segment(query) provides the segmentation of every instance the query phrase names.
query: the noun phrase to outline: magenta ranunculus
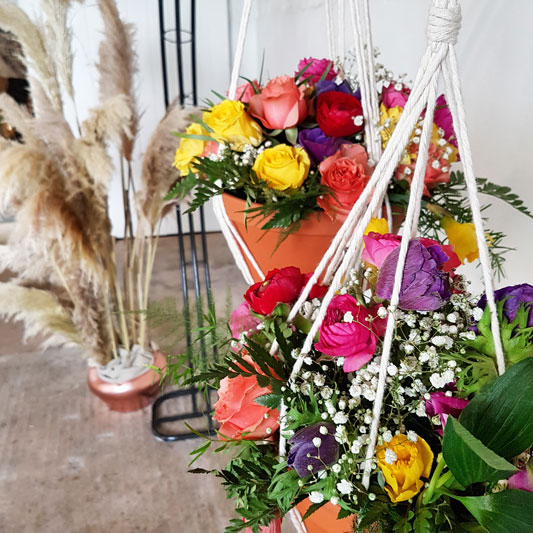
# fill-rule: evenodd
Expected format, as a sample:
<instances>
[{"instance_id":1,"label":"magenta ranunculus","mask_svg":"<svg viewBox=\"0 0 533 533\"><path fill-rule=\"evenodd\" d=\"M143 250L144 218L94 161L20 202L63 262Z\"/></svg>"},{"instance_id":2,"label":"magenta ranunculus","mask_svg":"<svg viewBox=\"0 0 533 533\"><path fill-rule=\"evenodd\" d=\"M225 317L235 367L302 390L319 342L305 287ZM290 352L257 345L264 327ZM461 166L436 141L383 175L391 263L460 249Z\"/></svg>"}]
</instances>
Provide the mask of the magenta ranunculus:
<instances>
[{"instance_id":1,"label":"magenta ranunculus","mask_svg":"<svg viewBox=\"0 0 533 533\"><path fill-rule=\"evenodd\" d=\"M354 372L370 361L376 349L378 337L383 334L383 326L384 320L374 316L372 311L359 304L353 296L346 294L335 296L330 303L320 329L319 341L314 345L317 350L327 355L341 357L345 357L343 368L345 372Z\"/></svg>"},{"instance_id":2,"label":"magenta ranunculus","mask_svg":"<svg viewBox=\"0 0 533 533\"><path fill-rule=\"evenodd\" d=\"M410 93L410 89L403 84L400 90L397 89L395 83L390 83L387 87L383 87L382 92L382 102L388 109L399 106L404 108L408 99Z\"/></svg>"},{"instance_id":3,"label":"magenta ranunculus","mask_svg":"<svg viewBox=\"0 0 533 533\"><path fill-rule=\"evenodd\" d=\"M334 67L333 61L328 59L306 58L299 61L298 66L298 71L294 74L297 75L306 65L311 64L301 76L302 80L310 77L312 78L308 81L313 84L317 83L323 75L329 65L329 70L324 79L327 80L332 80L336 78L337 72Z\"/></svg>"},{"instance_id":4,"label":"magenta ranunculus","mask_svg":"<svg viewBox=\"0 0 533 533\"><path fill-rule=\"evenodd\" d=\"M448 300L450 296L449 275L442 270L443 265L450 259L439 244L427 248L419 239L412 239L409 243L405 262L398 306L403 310L432 311L441 308ZM379 271L376 292L379 297L389 301L392 294L400 247L398 247L385 258Z\"/></svg>"},{"instance_id":5,"label":"magenta ranunculus","mask_svg":"<svg viewBox=\"0 0 533 533\"><path fill-rule=\"evenodd\" d=\"M429 417L440 416L441 428L435 430L442 436L443 432L448 416L451 415L456 418L458 418L461 412L468 404L468 400L445 395L447 394L442 391L430 393L430 399L425 402L426 413Z\"/></svg>"},{"instance_id":6,"label":"magenta ranunculus","mask_svg":"<svg viewBox=\"0 0 533 533\"><path fill-rule=\"evenodd\" d=\"M533 492L533 460L530 460L526 465L521 468L519 472L510 477L508 481L508 488L513 489L523 490Z\"/></svg>"},{"instance_id":7,"label":"magenta ranunculus","mask_svg":"<svg viewBox=\"0 0 533 533\"><path fill-rule=\"evenodd\" d=\"M458 146L457 140L453 126L453 122L451 112L448 106L444 95L440 95L437 99L434 115L434 123L444 131L444 138L451 144L456 147Z\"/></svg>"},{"instance_id":8,"label":"magenta ranunculus","mask_svg":"<svg viewBox=\"0 0 533 533\"><path fill-rule=\"evenodd\" d=\"M246 333L253 329L255 329L257 325L261 323L260 319L252 314L249 302L245 301L231 313L230 328L234 338L238 338L242 333Z\"/></svg>"}]
</instances>

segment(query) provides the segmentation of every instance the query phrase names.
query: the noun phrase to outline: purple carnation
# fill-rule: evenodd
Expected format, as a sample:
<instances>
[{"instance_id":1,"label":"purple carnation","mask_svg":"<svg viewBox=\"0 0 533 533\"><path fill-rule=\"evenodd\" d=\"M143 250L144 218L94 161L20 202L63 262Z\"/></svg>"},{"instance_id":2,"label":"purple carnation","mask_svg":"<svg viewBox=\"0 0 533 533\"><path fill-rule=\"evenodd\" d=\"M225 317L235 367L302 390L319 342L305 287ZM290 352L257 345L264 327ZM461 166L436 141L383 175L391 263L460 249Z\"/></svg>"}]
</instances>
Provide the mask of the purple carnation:
<instances>
[{"instance_id":1,"label":"purple carnation","mask_svg":"<svg viewBox=\"0 0 533 533\"><path fill-rule=\"evenodd\" d=\"M335 92L342 92L347 94L356 96L360 101L360 91L359 89L354 93L348 82L344 79L341 84L336 84L335 81L329 80L325 80L318 82L315 86L316 95L317 97L322 93L334 91Z\"/></svg>"},{"instance_id":2,"label":"purple carnation","mask_svg":"<svg viewBox=\"0 0 533 533\"><path fill-rule=\"evenodd\" d=\"M502 288L494 292L496 302L506 299L503 306L503 313L508 322L512 322L515 318L521 303L529 307L527 327L533 327L533 306L531 305L533 302L533 286L526 283ZM478 304L481 309L485 309L487 301L486 295L483 295Z\"/></svg>"},{"instance_id":3,"label":"purple carnation","mask_svg":"<svg viewBox=\"0 0 533 533\"><path fill-rule=\"evenodd\" d=\"M449 278L447 274L441 270L441 267L449 258L438 244L427 248L417 239L412 239L409 243L405 264L398 306L405 310L432 311L441 308L450 297ZM401 247L397 247L385 258L380 269L376 288L376 292L379 297L387 300L391 299L393 288L396 268Z\"/></svg>"},{"instance_id":4,"label":"purple carnation","mask_svg":"<svg viewBox=\"0 0 533 533\"><path fill-rule=\"evenodd\" d=\"M295 433L289 441L291 447L288 457L288 466L296 471L299 477L303 478L313 473L323 470L325 465L331 465L337 460L338 454L338 444L335 438L335 425L328 423L320 423L307 427ZM324 435L320 430L323 426L328 432ZM320 439L319 448L315 445L318 441L312 442L316 439Z\"/></svg>"},{"instance_id":5,"label":"purple carnation","mask_svg":"<svg viewBox=\"0 0 533 533\"><path fill-rule=\"evenodd\" d=\"M343 143L349 143L349 141L341 137L329 137L318 127L311 129L304 129L300 131L298 138L299 143L307 153L312 163L317 166L326 158L336 153Z\"/></svg>"}]
</instances>

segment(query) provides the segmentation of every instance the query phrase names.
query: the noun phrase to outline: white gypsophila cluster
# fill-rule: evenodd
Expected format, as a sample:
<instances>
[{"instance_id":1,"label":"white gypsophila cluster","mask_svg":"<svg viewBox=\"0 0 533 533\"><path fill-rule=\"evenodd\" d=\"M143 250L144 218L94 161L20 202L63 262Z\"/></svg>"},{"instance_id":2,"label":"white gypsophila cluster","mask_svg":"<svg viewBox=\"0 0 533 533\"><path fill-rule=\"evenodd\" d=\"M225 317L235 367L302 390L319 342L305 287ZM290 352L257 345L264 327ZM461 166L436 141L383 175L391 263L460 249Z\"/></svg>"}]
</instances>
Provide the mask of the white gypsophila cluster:
<instances>
[{"instance_id":1,"label":"white gypsophila cluster","mask_svg":"<svg viewBox=\"0 0 533 533\"><path fill-rule=\"evenodd\" d=\"M234 163L238 166L248 167L252 167L259 154L260 154L267 148L272 146L272 141L267 141L256 147L250 144L245 144L243 148L242 152L234 152L233 157Z\"/></svg>"}]
</instances>

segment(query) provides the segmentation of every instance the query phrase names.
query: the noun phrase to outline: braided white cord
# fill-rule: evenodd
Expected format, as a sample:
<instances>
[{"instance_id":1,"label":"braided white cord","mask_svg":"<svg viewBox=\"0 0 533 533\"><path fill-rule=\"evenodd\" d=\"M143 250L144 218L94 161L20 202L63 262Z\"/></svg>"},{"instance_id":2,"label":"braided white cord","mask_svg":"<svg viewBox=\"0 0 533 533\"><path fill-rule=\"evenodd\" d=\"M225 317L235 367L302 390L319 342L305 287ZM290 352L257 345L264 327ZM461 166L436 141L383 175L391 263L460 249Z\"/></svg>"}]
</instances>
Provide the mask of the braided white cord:
<instances>
[{"instance_id":1,"label":"braided white cord","mask_svg":"<svg viewBox=\"0 0 533 533\"><path fill-rule=\"evenodd\" d=\"M344 4L344 0L338 0L338 29L337 27L338 35L338 53L340 64L342 69L344 69L345 53L345 21L344 19L345 15ZM330 56L331 59L335 59L334 58Z\"/></svg>"},{"instance_id":2,"label":"braided white cord","mask_svg":"<svg viewBox=\"0 0 533 533\"><path fill-rule=\"evenodd\" d=\"M499 374L503 374L505 370L505 358L502 345L499 321L494 295L494 283L485 233L483 227L483 220L477 190L477 186L473 166L471 150L467 131L465 114L459 80L456 57L454 48L450 45L451 50L448 56L448 60L443 66L446 94L450 106L455 132L457 136L459 152L462 160L469 201L471 206L473 222L475 228L480 260L488 306L491 314L491 326Z\"/></svg>"},{"instance_id":3,"label":"braided white cord","mask_svg":"<svg viewBox=\"0 0 533 533\"><path fill-rule=\"evenodd\" d=\"M235 99L236 92L242 59L243 55L246 36L250 15L252 3L252 0L244 0L243 10L242 12L238 36L232 68L228 97L231 101Z\"/></svg>"},{"instance_id":4,"label":"braided white cord","mask_svg":"<svg viewBox=\"0 0 533 533\"><path fill-rule=\"evenodd\" d=\"M333 60L335 59L335 45L333 33L333 24L332 9L331 0L325 0L326 23L328 44L328 48L329 58Z\"/></svg>"},{"instance_id":5,"label":"braided white cord","mask_svg":"<svg viewBox=\"0 0 533 533\"><path fill-rule=\"evenodd\" d=\"M423 124L417 161L415 167L414 177L411 186L411 192L404 227L404 231L401 241L392 294L390 299L389 314L383 344L378 382L373 408L373 413L363 473L363 484L368 490L379 426L380 418L385 390L387 372L390 356L395 326L395 312L398 305L408 247L412 234L414 221L417 217L421 207L421 202L424 186L424 181L428 155L429 142L432 134L433 120L436 98L436 91L438 76L436 75L431 83L428 99L428 105Z\"/></svg>"}]
</instances>

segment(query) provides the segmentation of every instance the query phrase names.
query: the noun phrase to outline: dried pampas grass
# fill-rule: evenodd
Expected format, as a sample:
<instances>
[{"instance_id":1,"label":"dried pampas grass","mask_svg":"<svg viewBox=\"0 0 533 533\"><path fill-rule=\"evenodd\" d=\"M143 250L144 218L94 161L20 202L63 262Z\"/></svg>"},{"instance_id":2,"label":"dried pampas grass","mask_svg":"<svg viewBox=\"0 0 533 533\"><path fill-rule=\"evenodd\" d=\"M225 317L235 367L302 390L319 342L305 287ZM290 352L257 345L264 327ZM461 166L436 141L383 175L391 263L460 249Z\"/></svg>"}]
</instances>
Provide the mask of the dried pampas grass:
<instances>
[{"instance_id":1,"label":"dried pampas grass","mask_svg":"<svg viewBox=\"0 0 533 533\"><path fill-rule=\"evenodd\" d=\"M184 132L189 124L191 115L201 117L201 110L197 108L182 108L176 99L169 107L165 115L152 135L143 160L141 179L142 187L137 196L137 207L139 218L146 220L151 231L154 231L157 222L163 217L166 206L164 198L175 183L179 177L172 163L177 146L176 137L172 135L172 131Z\"/></svg>"},{"instance_id":2,"label":"dried pampas grass","mask_svg":"<svg viewBox=\"0 0 533 533\"><path fill-rule=\"evenodd\" d=\"M104 38L100 45L98 68L100 72L100 95L103 102L119 95L125 95L130 109L130 118L128 126L129 135L122 134L122 157L131 162L134 143L138 131L139 119L136 103L134 78L137 71L137 58L133 48L134 32L133 25L125 23L121 20L117 7L114 0L98 0L98 5L104 24Z\"/></svg>"},{"instance_id":3,"label":"dried pampas grass","mask_svg":"<svg viewBox=\"0 0 533 533\"><path fill-rule=\"evenodd\" d=\"M10 31L16 36L22 47L25 57L21 58L30 71L35 72L34 76L30 75L30 88L33 93L32 81L39 78L55 110L61 113L62 107L62 101L53 56L46 51L45 38L40 27L32 22L26 13L20 8L12 3L2 2L0 6L0 19L3 29Z\"/></svg>"}]
</instances>

